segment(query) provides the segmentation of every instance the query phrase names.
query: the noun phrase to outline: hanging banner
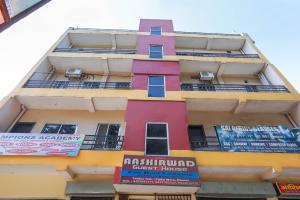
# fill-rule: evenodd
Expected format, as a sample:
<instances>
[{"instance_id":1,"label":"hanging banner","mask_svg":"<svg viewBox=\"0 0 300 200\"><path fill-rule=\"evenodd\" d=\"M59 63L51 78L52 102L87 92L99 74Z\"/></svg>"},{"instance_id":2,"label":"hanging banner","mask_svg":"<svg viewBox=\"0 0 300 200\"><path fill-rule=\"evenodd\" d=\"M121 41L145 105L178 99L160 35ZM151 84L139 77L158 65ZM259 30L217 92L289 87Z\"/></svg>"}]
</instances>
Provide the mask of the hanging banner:
<instances>
[{"instance_id":1,"label":"hanging banner","mask_svg":"<svg viewBox=\"0 0 300 200\"><path fill-rule=\"evenodd\" d=\"M285 195L299 195L300 197L300 184L294 183L276 183L276 185L280 194Z\"/></svg>"},{"instance_id":2,"label":"hanging banner","mask_svg":"<svg viewBox=\"0 0 300 200\"><path fill-rule=\"evenodd\" d=\"M40 134L32 133L0 133L0 155L13 155L36 156L77 156L80 150L81 145L83 141L84 137L83 135L57 134L50 134L38 133Z\"/></svg>"},{"instance_id":3,"label":"hanging banner","mask_svg":"<svg viewBox=\"0 0 300 200\"><path fill-rule=\"evenodd\" d=\"M257 126L248 126L226 125L217 125L215 127L216 131L221 147L223 151L234 152L277 152L296 153L300 153L300 129L294 129L290 130L286 127L282 126L263 126L265 125Z\"/></svg>"},{"instance_id":4,"label":"hanging banner","mask_svg":"<svg viewBox=\"0 0 300 200\"><path fill-rule=\"evenodd\" d=\"M176 157L154 156L143 156L129 155L125 155L124 157L122 170L121 175L121 183L126 184L158 185L184 186L199 186L199 177L197 164L195 158L185 157Z\"/></svg>"}]
</instances>

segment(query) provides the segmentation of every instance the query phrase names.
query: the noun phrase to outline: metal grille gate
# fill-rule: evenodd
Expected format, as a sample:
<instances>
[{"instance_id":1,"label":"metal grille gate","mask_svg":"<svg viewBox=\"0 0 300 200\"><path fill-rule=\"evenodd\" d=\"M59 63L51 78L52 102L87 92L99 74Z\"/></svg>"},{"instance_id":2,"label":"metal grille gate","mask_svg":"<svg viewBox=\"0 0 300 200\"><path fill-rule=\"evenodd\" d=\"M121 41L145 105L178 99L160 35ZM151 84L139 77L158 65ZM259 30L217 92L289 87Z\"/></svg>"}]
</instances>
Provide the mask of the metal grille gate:
<instances>
[{"instance_id":1,"label":"metal grille gate","mask_svg":"<svg viewBox=\"0 0 300 200\"><path fill-rule=\"evenodd\" d=\"M155 200L191 200L191 195L187 194L186 195L182 195L166 194L155 194Z\"/></svg>"}]
</instances>

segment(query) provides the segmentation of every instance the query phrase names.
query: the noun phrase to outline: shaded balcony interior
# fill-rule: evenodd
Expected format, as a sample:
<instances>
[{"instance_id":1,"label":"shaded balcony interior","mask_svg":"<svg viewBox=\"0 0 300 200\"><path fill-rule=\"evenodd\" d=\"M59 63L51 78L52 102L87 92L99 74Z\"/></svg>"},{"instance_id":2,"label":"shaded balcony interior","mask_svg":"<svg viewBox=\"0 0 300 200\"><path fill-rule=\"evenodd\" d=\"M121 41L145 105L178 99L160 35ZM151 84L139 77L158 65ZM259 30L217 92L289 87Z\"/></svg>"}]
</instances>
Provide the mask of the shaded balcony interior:
<instances>
[{"instance_id":1,"label":"shaded balcony interior","mask_svg":"<svg viewBox=\"0 0 300 200\"><path fill-rule=\"evenodd\" d=\"M196 34L176 33L171 35L175 37L176 45L176 55L181 56L215 57L244 58L259 58L256 49L252 46L250 42L240 35L236 34L232 35L228 34L218 34L214 35L208 34ZM135 54L137 36L142 33L131 31L116 31L85 29L78 29L74 30L70 30L66 35L59 43L54 50L56 52L90 53L103 54Z\"/></svg>"},{"instance_id":2,"label":"shaded balcony interior","mask_svg":"<svg viewBox=\"0 0 300 200\"><path fill-rule=\"evenodd\" d=\"M197 151L222 151L222 149L216 132L215 125L225 125L248 126L257 126L261 125L270 126L276 126L280 125L292 129L298 127L291 115L287 113L286 114L278 113L247 113L235 114L227 112L206 112L188 111L188 129L190 144L191 149Z\"/></svg>"},{"instance_id":3,"label":"shaded balcony interior","mask_svg":"<svg viewBox=\"0 0 300 200\"><path fill-rule=\"evenodd\" d=\"M114 109L108 110L98 110L94 112L90 112L87 110L69 109L65 108L57 109L51 109L51 105L47 105L34 108L25 106L15 99L11 98L3 105L0 111L0 118L5 119L0 122L0 132L43 133L80 134L85 136L85 141L81 149L90 150L121 150L125 133L125 110L118 110ZM215 129L214 125L230 125L253 126L263 125L272 126L282 125L290 129L300 127L300 104L296 104L289 112L283 113L262 113L260 112L236 113L220 111L204 111L188 110L187 115L189 129L195 127L193 133L190 137L191 150L210 151L221 151L220 146Z\"/></svg>"},{"instance_id":4,"label":"shaded balcony interior","mask_svg":"<svg viewBox=\"0 0 300 200\"><path fill-rule=\"evenodd\" d=\"M120 31L121 32L115 31L97 30L93 30L87 29L89 30L70 30L64 38L60 42L56 47L55 51L62 52L72 52L95 53L111 53L130 54L135 53L136 44L137 36L136 32Z\"/></svg>"},{"instance_id":5,"label":"shaded balcony interior","mask_svg":"<svg viewBox=\"0 0 300 200\"><path fill-rule=\"evenodd\" d=\"M61 134L76 134L85 135L83 143L81 147L82 150L121 150L123 145L125 130L125 111L102 111L92 112L76 110L59 110L21 109L19 113L10 114L5 121L1 122L1 132L22 133ZM13 115L17 114L17 118Z\"/></svg>"},{"instance_id":6,"label":"shaded balcony interior","mask_svg":"<svg viewBox=\"0 0 300 200\"><path fill-rule=\"evenodd\" d=\"M246 40L245 38L240 35L226 35L222 36L220 35L216 36L206 35L191 35L187 38L185 34L180 34L175 36L176 44L176 54L183 56L189 56L212 57L219 57L242 58L259 58L257 50L252 46L251 41Z\"/></svg>"},{"instance_id":7,"label":"shaded balcony interior","mask_svg":"<svg viewBox=\"0 0 300 200\"><path fill-rule=\"evenodd\" d=\"M109 61L104 59L82 58L83 59L72 57L47 57L39 63L35 71L28 80L23 86L27 88L73 88L96 89L102 88L117 89L127 89L131 88L131 70L129 66L131 62L122 61L121 59L113 61ZM67 73L68 70L80 70L79 73L69 76Z\"/></svg>"},{"instance_id":8,"label":"shaded balcony interior","mask_svg":"<svg viewBox=\"0 0 300 200\"><path fill-rule=\"evenodd\" d=\"M269 66L258 73L250 74L242 74L244 73L241 69L237 70L233 73L227 72L219 72L220 68L218 71L213 71L212 68L207 72L211 73L211 77L206 78L201 76L201 71L195 72L197 70L186 72L181 74L180 80L181 84L181 89L185 91L211 91L246 92L261 92L284 93L288 93L289 91L279 76L275 73L273 69Z\"/></svg>"}]
</instances>

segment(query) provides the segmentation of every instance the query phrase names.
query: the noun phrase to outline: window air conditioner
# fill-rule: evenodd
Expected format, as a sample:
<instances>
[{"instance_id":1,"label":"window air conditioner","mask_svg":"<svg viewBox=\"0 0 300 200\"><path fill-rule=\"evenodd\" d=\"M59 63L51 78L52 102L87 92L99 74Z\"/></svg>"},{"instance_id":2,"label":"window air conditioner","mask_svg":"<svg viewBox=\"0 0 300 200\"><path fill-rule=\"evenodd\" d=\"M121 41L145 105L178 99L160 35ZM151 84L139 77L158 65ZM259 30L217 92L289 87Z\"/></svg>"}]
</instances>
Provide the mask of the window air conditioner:
<instances>
[{"instance_id":1,"label":"window air conditioner","mask_svg":"<svg viewBox=\"0 0 300 200\"><path fill-rule=\"evenodd\" d=\"M200 80L213 80L214 78L214 74L211 72L200 72L199 75Z\"/></svg>"},{"instance_id":2,"label":"window air conditioner","mask_svg":"<svg viewBox=\"0 0 300 200\"><path fill-rule=\"evenodd\" d=\"M66 70L65 75L66 77L71 78L80 78L82 75L82 69L78 68L70 68Z\"/></svg>"}]
</instances>

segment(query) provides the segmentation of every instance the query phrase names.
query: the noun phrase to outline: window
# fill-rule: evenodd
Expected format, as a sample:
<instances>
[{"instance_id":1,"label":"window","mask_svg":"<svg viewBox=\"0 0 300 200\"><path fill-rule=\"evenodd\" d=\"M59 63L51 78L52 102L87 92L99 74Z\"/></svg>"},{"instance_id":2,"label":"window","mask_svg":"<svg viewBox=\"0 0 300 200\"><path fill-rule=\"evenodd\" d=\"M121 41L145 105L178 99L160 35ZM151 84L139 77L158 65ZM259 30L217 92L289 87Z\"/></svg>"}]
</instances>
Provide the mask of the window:
<instances>
[{"instance_id":1,"label":"window","mask_svg":"<svg viewBox=\"0 0 300 200\"><path fill-rule=\"evenodd\" d=\"M102 149L117 149L117 147L121 148L122 143L123 142L119 140L119 133L120 125L118 124L101 124L99 123L97 127L95 135L96 135L95 140L96 138L95 144L95 148ZM119 143L120 141L120 145Z\"/></svg>"},{"instance_id":2,"label":"window","mask_svg":"<svg viewBox=\"0 0 300 200\"><path fill-rule=\"evenodd\" d=\"M151 27L150 30L151 35L161 35L162 30L160 26L156 26L158 27Z\"/></svg>"},{"instance_id":3,"label":"window","mask_svg":"<svg viewBox=\"0 0 300 200\"><path fill-rule=\"evenodd\" d=\"M149 76L148 81L148 97L165 97L165 77L163 76Z\"/></svg>"},{"instance_id":4,"label":"window","mask_svg":"<svg viewBox=\"0 0 300 200\"><path fill-rule=\"evenodd\" d=\"M168 155L168 139L167 124L165 123L147 123L146 130L146 155Z\"/></svg>"},{"instance_id":5,"label":"window","mask_svg":"<svg viewBox=\"0 0 300 200\"><path fill-rule=\"evenodd\" d=\"M13 127L10 132L11 133L30 133L35 123L33 122L17 122Z\"/></svg>"},{"instance_id":6,"label":"window","mask_svg":"<svg viewBox=\"0 0 300 200\"><path fill-rule=\"evenodd\" d=\"M75 133L77 129L77 125L71 124L49 124L47 123L44 127L42 131L42 133L46 133L61 134L73 134Z\"/></svg>"},{"instance_id":7,"label":"window","mask_svg":"<svg viewBox=\"0 0 300 200\"><path fill-rule=\"evenodd\" d=\"M203 147L207 147L208 146L205 134L204 129L202 125L189 125L188 127L188 131L189 139L191 147L192 150Z\"/></svg>"},{"instance_id":8,"label":"window","mask_svg":"<svg viewBox=\"0 0 300 200\"><path fill-rule=\"evenodd\" d=\"M163 49L162 45L150 45L149 50L149 54L150 58L162 58L163 56Z\"/></svg>"}]
</instances>

